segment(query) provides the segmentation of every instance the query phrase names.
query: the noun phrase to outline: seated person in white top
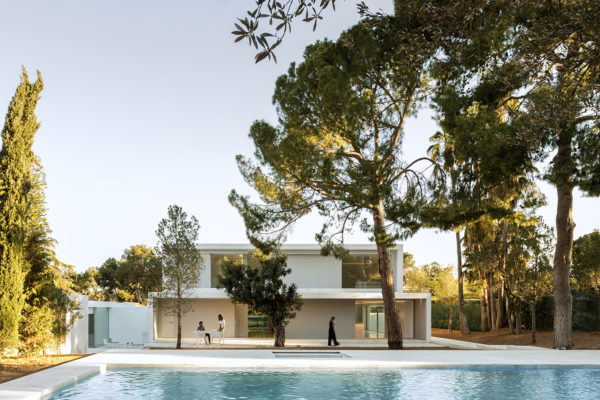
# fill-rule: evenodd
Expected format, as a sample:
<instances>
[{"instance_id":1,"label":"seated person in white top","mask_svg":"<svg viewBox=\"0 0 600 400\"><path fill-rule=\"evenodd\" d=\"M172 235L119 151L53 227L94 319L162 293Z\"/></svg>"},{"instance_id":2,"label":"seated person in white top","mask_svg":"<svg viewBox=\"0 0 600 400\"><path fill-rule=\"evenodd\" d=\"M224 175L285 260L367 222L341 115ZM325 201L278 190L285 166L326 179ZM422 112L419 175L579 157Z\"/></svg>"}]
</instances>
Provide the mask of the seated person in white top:
<instances>
[{"instance_id":1,"label":"seated person in white top","mask_svg":"<svg viewBox=\"0 0 600 400\"><path fill-rule=\"evenodd\" d=\"M210 333L206 332L205 333L205 337L204 339L206 344L211 344L211 338ZM203 321L200 321L197 330L200 331L206 331L206 330L203 324Z\"/></svg>"}]
</instances>

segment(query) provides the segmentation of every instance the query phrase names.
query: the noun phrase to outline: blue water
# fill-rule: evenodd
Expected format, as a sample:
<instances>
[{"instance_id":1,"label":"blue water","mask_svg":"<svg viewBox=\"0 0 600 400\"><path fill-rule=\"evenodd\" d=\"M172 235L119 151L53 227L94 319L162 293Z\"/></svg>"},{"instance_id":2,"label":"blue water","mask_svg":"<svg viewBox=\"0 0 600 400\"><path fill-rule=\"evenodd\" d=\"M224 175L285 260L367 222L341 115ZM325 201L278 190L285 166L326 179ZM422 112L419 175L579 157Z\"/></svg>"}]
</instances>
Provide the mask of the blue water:
<instances>
[{"instance_id":1,"label":"blue water","mask_svg":"<svg viewBox=\"0 0 600 400\"><path fill-rule=\"evenodd\" d=\"M356 370L293 370L289 371L251 370L209 370L153 368L149 369L137 368L110 369L104 375L95 375L68 386L45 399L166 399L170 400L189 399L356 399L537 399L600 399L600 368L473 367L469 368L432 368L381 370L374 369Z\"/></svg>"}]
</instances>

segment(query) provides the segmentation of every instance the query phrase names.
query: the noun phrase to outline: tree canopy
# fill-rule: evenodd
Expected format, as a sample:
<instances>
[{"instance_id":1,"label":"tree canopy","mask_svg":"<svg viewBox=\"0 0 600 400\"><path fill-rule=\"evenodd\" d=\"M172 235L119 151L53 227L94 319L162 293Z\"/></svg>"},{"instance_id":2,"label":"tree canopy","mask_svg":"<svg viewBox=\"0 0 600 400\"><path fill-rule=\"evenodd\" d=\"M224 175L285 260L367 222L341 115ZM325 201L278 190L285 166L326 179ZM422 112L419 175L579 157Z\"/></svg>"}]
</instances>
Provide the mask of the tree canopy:
<instances>
[{"instance_id":1,"label":"tree canopy","mask_svg":"<svg viewBox=\"0 0 600 400\"><path fill-rule=\"evenodd\" d=\"M198 287L201 271L204 267L204 260L197 246L198 233L200 226L197 220L194 216L189 217L180 206L172 205L168 209L167 217L162 219L159 223L156 233L158 240L155 250L162 268L162 291L159 296L174 299L167 303L166 312L177 316L177 339L176 348L181 349L181 336L182 318L187 308L185 301L191 290Z\"/></svg>"},{"instance_id":2,"label":"tree canopy","mask_svg":"<svg viewBox=\"0 0 600 400\"><path fill-rule=\"evenodd\" d=\"M268 316L270 326L275 330L275 347L285 347L285 326L296 316L296 312L302 308L302 300L295 284L285 284L281 279L291 273L291 269L287 265L287 255L277 252L269 256L256 251L253 255L259 262L259 266L254 268L247 265L236 264L233 260L225 262L219 278L219 287L224 288L231 301L246 304L256 311Z\"/></svg>"},{"instance_id":3,"label":"tree canopy","mask_svg":"<svg viewBox=\"0 0 600 400\"><path fill-rule=\"evenodd\" d=\"M32 183L32 175L35 158L32 148L34 136L40 125L35 116L35 110L44 84L39 71L36 82L30 81L27 73L23 67L21 81L9 105L2 131L2 148L0 152L0 352L12 348L16 348L19 342L19 324L24 303L25 256L24 249L27 233L27 219Z\"/></svg>"}]
</instances>

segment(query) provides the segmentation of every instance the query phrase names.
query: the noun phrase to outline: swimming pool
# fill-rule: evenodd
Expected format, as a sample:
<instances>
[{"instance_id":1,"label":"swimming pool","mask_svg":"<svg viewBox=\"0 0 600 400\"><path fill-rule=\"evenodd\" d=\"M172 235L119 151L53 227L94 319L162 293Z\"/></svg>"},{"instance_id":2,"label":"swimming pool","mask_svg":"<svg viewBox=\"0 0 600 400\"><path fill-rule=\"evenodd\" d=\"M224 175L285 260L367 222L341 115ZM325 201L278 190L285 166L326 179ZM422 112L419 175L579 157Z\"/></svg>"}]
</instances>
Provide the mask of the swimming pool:
<instances>
[{"instance_id":1,"label":"swimming pool","mask_svg":"<svg viewBox=\"0 0 600 400\"><path fill-rule=\"evenodd\" d=\"M330 400L339 399L559 399L597 399L600 392L600 368L546 367L487 367L379 369L351 370L326 370L320 369L273 371L257 369L247 370L211 370L172 368L122 368L110 369L104 374L94 375L51 394L43 399L142 399L146 400L163 399L322 399Z\"/></svg>"}]
</instances>

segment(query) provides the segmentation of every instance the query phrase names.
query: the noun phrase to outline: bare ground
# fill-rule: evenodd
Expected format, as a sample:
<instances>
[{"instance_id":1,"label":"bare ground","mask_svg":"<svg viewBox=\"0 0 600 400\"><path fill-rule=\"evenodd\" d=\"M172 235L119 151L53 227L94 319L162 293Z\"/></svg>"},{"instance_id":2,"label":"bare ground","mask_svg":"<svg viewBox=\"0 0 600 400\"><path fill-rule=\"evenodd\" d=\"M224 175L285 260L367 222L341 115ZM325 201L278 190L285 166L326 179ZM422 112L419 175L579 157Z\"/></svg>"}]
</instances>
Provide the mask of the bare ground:
<instances>
[{"instance_id":1,"label":"bare ground","mask_svg":"<svg viewBox=\"0 0 600 400\"><path fill-rule=\"evenodd\" d=\"M89 354L75 354L73 355L50 355L30 357L0 357L0 383L1 383L27 375L47 368L77 359Z\"/></svg>"},{"instance_id":2,"label":"bare ground","mask_svg":"<svg viewBox=\"0 0 600 400\"><path fill-rule=\"evenodd\" d=\"M537 343L532 344L531 331L527 330L523 330L521 335L511 335L508 328L503 328L496 332L474 332L464 335L458 330L449 333L447 329L432 328L432 336L479 343L495 345L532 345L549 348L552 348L553 340L553 331L537 331L536 338ZM584 350L600 350L600 332L573 332L575 349Z\"/></svg>"}]
</instances>

